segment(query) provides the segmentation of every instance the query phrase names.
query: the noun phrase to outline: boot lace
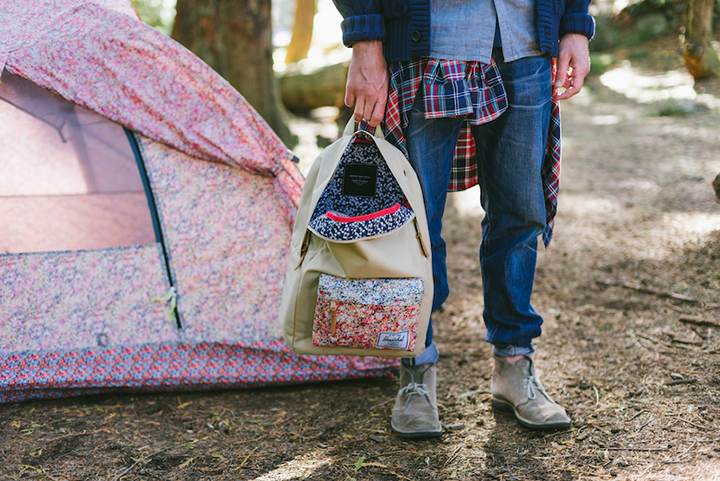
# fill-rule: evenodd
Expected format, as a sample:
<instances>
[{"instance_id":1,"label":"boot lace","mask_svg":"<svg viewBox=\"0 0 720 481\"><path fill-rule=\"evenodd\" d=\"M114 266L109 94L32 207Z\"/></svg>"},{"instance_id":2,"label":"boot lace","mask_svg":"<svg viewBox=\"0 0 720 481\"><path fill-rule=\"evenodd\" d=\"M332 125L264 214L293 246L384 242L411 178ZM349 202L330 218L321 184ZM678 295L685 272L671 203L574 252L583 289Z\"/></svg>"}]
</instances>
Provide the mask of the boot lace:
<instances>
[{"instance_id":1,"label":"boot lace","mask_svg":"<svg viewBox=\"0 0 720 481\"><path fill-rule=\"evenodd\" d=\"M527 390L527 395L529 400L535 400L537 391L538 390L545 395L545 390L539 379L537 379L534 375L530 375L521 382L524 383Z\"/></svg>"},{"instance_id":2,"label":"boot lace","mask_svg":"<svg viewBox=\"0 0 720 481\"><path fill-rule=\"evenodd\" d=\"M426 396L430 394L427 390L427 385L423 383L410 382L410 383L401 389L400 392L401 395L407 394L408 395L414 394Z\"/></svg>"}]
</instances>

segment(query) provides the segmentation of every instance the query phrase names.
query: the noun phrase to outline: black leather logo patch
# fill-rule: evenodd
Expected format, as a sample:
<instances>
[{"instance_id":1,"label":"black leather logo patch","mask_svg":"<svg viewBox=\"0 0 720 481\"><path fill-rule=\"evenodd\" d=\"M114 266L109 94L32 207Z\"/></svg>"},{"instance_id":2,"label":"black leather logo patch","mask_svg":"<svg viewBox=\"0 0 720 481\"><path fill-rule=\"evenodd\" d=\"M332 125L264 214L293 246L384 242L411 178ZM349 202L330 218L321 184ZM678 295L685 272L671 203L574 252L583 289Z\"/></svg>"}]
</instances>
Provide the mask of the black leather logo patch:
<instances>
[{"instance_id":1,"label":"black leather logo patch","mask_svg":"<svg viewBox=\"0 0 720 481\"><path fill-rule=\"evenodd\" d=\"M349 196L373 197L376 195L377 177L377 166L370 164L359 164L346 164L344 172L342 190L342 195Z\"/></svg>"}]
</instances>

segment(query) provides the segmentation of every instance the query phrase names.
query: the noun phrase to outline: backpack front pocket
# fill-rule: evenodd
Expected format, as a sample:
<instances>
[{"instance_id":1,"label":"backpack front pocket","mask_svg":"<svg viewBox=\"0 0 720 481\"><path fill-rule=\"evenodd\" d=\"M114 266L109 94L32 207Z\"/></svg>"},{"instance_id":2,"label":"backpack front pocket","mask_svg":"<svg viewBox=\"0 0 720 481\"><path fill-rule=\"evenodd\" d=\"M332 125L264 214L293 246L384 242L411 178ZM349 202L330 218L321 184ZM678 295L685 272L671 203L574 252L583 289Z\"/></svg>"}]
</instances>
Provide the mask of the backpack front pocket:
<instances>
[{"instance_id":1,"label":"backpack front pocket","mask_svg":"<svg viewBox=\"0 0 720 481\"><path fill-rule=\"evenodd\" d=\"M420 307L424 292L423 280L419 278L392 278L350 279L342 278L320 273L316 308L314 316L312 338L314 346L330 346L414 351L417 335Z\"/></svg>"}]
</instances>

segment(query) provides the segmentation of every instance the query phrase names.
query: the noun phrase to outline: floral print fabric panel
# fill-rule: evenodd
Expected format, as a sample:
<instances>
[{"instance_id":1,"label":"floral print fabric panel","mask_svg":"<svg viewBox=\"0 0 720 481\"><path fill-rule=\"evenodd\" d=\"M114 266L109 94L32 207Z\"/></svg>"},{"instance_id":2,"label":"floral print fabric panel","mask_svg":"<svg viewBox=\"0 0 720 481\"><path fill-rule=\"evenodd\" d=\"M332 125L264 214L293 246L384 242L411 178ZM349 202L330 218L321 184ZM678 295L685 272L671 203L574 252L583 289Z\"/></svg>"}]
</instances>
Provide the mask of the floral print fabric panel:
<instances>
[{"instance_id":1,"label":"floral print fabric panel","mask_svg":"<svg viewBox=\"0 0 720 481\"><path fill-rule=\"evenodd\" d=\"M169 344L90 349L67 352L56 352L0 354L0 403L120 391L157 391L235 388L395 375L399 359L387 359L340 356L300 356L292 353L282 340L269 343L254 343L243 345L219 343Z\"/></svg>"},{"instance_id":2,"label":"floral print fabric panel","mask_svg":"<svg viewBox=\"0 0 720 481\"><path fill-rule=\"evenodd\" d=\"M420 306L425 288L421 279L347 279L321 274L319 280L317 301L313 327L313 344L317 346L331 346L354 347L373 349L396 349L413 351L415 347Z\"/></svg>"},{"instance_id":3,"label":"floral print fabric panel","mask_svg":"<svg viewBox=\"0 0 720 481\"><path fill-rule=\"evenodd\" d=\"M178 305L183 321L183 340L199 342L215 342L275 340L281 337L277 315L280 303L291 233L282 211L282 206L270 179L217 163L198 160L174 149L141 137L141 149L146 159L146 167L155 197L178 296Z\"/></svg>"},{"instance_id":4,"label":"floral print fabric panel","mask_svg":"<svg viewBox=\"0 0 720 481\"><path fill-rule=\"evenodd\" d=\"M112 346L130 346L151 343L176 341L179 337L175 323L170 320L167 306L152 301L151 297L164 295L170 289L159 244L147 245L83 251L49 252L0 256L0 355L9 353L71 350Z\"/></svg>"}]
</instances>

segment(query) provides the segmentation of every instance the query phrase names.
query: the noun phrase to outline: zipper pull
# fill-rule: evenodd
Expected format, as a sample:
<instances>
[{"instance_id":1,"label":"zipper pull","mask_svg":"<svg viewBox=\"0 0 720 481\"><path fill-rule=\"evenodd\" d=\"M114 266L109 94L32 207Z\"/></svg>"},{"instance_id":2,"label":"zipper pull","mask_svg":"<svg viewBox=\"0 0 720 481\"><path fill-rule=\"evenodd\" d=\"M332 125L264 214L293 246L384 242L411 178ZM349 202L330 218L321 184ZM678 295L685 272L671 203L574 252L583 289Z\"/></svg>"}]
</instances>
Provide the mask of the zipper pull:
<instances>
[{"instance_id":1,"label":"zipper pull","mask_svg":"<svg viewBox=\"0 0 720 481\"><path fill-rule=\"evenodd\" d=\"M330 334L331 336L335 336L336 332L336 319L337 307L337 303L335 300L331 300L330 305L330 317L331 321L330 328Z\"/></svg>"},{"instance_id":2,"label":"zipper pull","mask_svg":"<svg viewBox=\"0 0 720 481\"><path fill-rule=\"evenodd\" d=\"M309 249L309 241L310 231L308 230L305 235L302 245L301 244L300 258L294 270L297 270L301 265Z\"/></svg>"},{"instance_id":3,"label":"zipper pull","mask_svg":"<svg viewBox=\"0 0 720 481\"><path fill-rule=\"evenodd\" d=\"M429 258L431 256L430 255L425 246L422 238L420 228L417 220L417 216L413 220L417 235L416 236L420 244L423 253L425 257Z\"/></svg>"},{"instance_id":4,"label":"zipper pull","mask_svg":"<svg viewBox=\"0 0 720 481\"><path fill-rule=\"evenodd\" d=\"M157 302L169 302L170 304L169 316L171 323L174 319L174 314L176 310L177 306L177 291L175 286L171 286L166 296L162 297L152 297L151 300ZM177 323L179 328L182 327L178 319Z\"/></svg>"}]
</instances>

